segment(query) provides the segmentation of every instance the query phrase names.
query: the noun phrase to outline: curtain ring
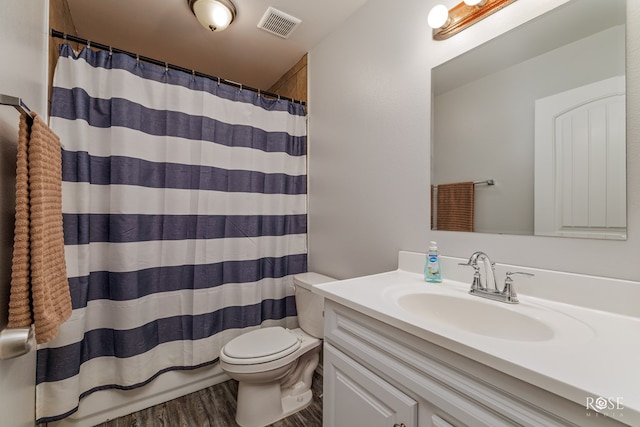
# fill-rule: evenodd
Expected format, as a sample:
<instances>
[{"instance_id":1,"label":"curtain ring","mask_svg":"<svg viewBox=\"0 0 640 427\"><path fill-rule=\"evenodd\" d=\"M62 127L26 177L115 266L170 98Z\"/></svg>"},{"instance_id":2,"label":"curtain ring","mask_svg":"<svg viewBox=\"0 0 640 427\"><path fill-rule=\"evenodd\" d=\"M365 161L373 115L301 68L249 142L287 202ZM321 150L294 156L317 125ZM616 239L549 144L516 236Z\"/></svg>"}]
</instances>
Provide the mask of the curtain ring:
<instances>
[{"instance_id":1,"label":"curtain ring","mask_svg":"<svg viewBox=\"0 0 640 427\"><path fill-rule=\"evenodd\" d=\"M109 56L112 56L113 52L113 50L111 46L109 46Z\"/></svg>"},{"instance_id":2,"label":"curtain ring","mask_svg":"<svg viewBox=\"0 0 640 427\"><path fill-rule=\"evenodd\" d=\"M243 85L241 83L240 85L240 91L244 90L243 89Z\"/></svg>"},{"instance_id":3,"label":"curtain ring","mask_svg":"<svg viewBox=\"0 0 640 427\"><path fill-rule=\"evenodd\" d=\"M169 71L169 67L167 62L165 62L165 72L168 72Z\"/></svg>"},{"instance_id":4,"label":"curtain ring","mask_svg":"<svg viewBox=\"0 0 640 427\"><path fill-rule=\"evenodd\" d=\"M217 84L220 85L220 77L217 77Z\"/></svg>"},{"instance_id":5,"label":"curtain ring","mask_svg":"<svg viewBox=\"0 0 640 427\"><path fill-rule=\"evenodd\" d=\"M136 61L139 65L140 59L140 58L139 54L136 54Z\"/></svg>"},{"instance_id":6,"label":"curtain ring","mask_svg":"<svg viewBox=\"0 0 640 427\"><path fill-rule=\"evenodd\" d=\"M86 43L87 48L91 48L91 44L90 40L87 40L87 45Z\"/></svg>"}]
</instances>

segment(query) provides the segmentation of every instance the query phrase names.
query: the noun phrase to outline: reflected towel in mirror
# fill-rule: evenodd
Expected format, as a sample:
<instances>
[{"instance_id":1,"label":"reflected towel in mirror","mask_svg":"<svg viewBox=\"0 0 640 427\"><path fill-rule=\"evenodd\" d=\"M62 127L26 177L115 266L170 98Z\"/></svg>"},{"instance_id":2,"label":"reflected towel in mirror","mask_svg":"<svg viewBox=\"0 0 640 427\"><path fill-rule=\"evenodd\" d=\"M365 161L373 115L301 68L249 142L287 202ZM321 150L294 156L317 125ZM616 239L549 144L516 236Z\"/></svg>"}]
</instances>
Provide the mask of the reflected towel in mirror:
<instances>
[{"instance_id":1,"label":"reflected towel in mirror","mask_svg":"<svg viewBox=\"0 0 640 427\"><path fill-rule=\"evenodd\" d=\"M443 184L436 186L432 186L432 202L435 198L435 203L436 211L434 216L432 213L432 227L437 230L460 231L473 231L474 225L474 181L447 184Z\"/></svg>"}]
</instances>

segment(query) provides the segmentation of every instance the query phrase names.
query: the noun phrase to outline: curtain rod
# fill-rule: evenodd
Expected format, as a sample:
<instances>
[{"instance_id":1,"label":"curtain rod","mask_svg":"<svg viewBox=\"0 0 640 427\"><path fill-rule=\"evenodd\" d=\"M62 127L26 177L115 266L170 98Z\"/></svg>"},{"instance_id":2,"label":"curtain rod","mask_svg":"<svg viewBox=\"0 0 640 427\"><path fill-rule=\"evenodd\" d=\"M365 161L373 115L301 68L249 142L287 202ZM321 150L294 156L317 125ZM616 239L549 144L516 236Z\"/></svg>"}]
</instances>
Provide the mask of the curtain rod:
<instances>
[{"instance_id":1,"label":"curtain rod","mask_svg":"<svg viewBox=\"0 0 640 427\"><path fill-rule=\"evenodd\" d=\"M257 94L279 99L283 99L294 103L298 103L306 106L306 102L287 97L281 96L277 94L246 86L240 83L232 81L215 76L210 75L176 65L123 50L68 34L52 29L51 34L52 37L59 38L73 42L87 45L89 47L94 47L101 50L124 54L139 60L172 69L192 74L196 76L207 78L242 90L248 90L257 93Z\"/></svg>"}]
</instances>

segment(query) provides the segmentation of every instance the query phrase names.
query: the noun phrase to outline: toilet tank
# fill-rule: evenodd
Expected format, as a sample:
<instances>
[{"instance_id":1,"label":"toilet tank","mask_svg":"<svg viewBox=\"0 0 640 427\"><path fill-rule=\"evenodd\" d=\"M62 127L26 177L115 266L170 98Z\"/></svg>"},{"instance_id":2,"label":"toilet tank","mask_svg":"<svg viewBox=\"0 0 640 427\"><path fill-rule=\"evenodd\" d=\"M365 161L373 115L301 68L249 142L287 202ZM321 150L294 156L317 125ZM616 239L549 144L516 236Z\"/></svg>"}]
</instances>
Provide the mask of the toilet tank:
<instances>
[{"instance_id":1,"label":"toilet tank","mask_svg":"<svg viewBox=\"0 0 640 427\"><path fill-rule=\"evenodd\" d=\"M311 272L294 275L295 296L299 327L310 335L317 338L323 338L324 334L323 314L324 304L324 299L322 296L312 293L312 287L316 285L333 281L336 279L316 273Z\"/></svg>"}]
</instances>

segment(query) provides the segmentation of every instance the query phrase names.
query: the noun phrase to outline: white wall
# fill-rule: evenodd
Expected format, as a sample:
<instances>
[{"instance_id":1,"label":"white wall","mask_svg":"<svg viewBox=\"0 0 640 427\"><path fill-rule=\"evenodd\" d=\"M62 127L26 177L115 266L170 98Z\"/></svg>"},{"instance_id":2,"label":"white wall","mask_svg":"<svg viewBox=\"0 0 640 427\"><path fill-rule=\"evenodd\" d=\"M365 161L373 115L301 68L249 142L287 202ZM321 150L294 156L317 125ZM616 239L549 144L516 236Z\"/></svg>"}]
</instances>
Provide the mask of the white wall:
<instances>
[{"instance_id":1,"label":"white wall","mask_svg":"<svg viewBox=\"0 0 640 427\"><path fill-rule=\"evenodd\" d=\"M385 0L370 0L337 31L312 49L309 56L309 269L342 278L395 269L398 249L424 252L430 239L437 240L444 255L466 257L476 250L484 250L497 262L635 280L640 279L637 261L640 250L640 102L640 24L640 2L629 1L627 38L628 240L624 242L434 231L429 230L430 122L430 68L443 62L561 4L567 0L520 0L446 41L433 41L425 17L438 0L406 0L396 9ZM450 8L457 0L446 0Z\"/></svg>"},{"instance_id":2,"label":"white wall","mask_svg":"<svg viewBox=\"0 0 640 427\"><path fill-rule=\"evenodd\" d=\"M426 51L430 30L425 24L429 6L423 0L403 0L401 8L380 0L369 0L367 4L333 34L311 50L308 60L309 101L309 269L342 278L395 269L398 249L425 250L428 230L429 124L429 87Z\"/></svg>"}]
</instances>

